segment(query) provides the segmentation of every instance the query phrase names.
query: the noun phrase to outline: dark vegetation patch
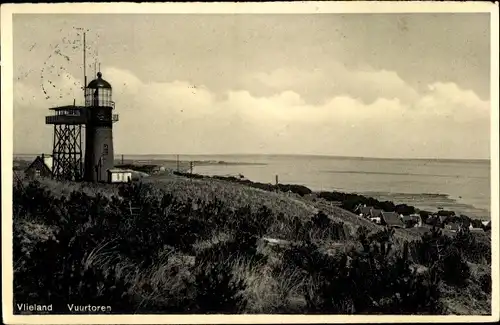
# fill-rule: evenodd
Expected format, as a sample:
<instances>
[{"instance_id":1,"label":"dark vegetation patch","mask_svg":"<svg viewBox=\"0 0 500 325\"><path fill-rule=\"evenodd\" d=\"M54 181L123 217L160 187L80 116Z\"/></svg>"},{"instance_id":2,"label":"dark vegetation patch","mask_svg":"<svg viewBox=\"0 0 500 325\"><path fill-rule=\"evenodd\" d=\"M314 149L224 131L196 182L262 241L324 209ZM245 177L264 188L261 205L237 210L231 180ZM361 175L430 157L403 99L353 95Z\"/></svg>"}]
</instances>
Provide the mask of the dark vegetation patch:
<instances>
[{"instance_id":1,"label":"dark vegetation patch","mask_svg":"<svg viewBox=\"0 0 500 325\"><path fill-rule=\"evenodd\" d=\"M55 313L67 313L66 303L111 305L113 313L238 313L256 310L286 313L326 313L435 314L448 313L442 302L446 295L442 288L454 288L458 293L473 285L483 291L491 290L491 275L486 273L475 276L467 262L489 261L489 251L475 242L473 235L465 229L452 238L443 235L439 229L434 229L420 240L399 246L394 244L393 233L389 228L372 234L362 227L354 238L345 232L343 223L333 221L321 212L311 218L294 218L293 225L287 225L297 241L278 252L264 254L259 247L259 240L273 228L290 220L264 206L258 209L248 207L230 208L228 203L216 199L207 202L195 199L181 201L169 194L162 194L151 184L135 183L120 185L116 194L109 197L98 193L93 196L77 190L66 196L59 196L37 182L24 185L18 181L13 188L14 235L14 311L17 303L53 304ZM268 281L280 284L291 279L278 275L293 274L302 281L293 284L294 299L277 299L251 276L265 273L270 268L273 275ZM331 253L326 251L324 245L333 242L352 243L351 247ZM228 235L217 242L213 239L222 233ZM242 263L247 266L246 273L240 272ZM488 300L488 293L475 299Z\"/></svg>"}]
</instances>

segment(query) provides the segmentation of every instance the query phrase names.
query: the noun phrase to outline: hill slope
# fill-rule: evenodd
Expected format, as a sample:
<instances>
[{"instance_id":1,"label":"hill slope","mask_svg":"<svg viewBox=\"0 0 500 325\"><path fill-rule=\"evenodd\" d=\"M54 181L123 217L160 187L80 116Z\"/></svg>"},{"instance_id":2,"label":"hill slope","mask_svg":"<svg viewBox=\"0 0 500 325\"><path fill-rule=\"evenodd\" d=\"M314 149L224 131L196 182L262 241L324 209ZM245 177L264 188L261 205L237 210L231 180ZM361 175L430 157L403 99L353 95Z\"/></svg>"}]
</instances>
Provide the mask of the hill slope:
<instances>
[{"instance_id":1,"label":"hill slope","mask_svg":"<svg viewBox=\"0 0 500 325\"><path fill-rule=\"evenodd\" d=\"M442 313L489 313L488 267L464 262L463 258L452 253L459 244L436 233L426 240L430 256L418 256L419 261L410 260L402 242L406 239L419 239L419 235L402 230L392 232L322 200L313 201L284 193L274 193L220 180L200 180L169 176L146 178L141 185L93 185L81 183L62 183L46 180L39 184L25 184L14 189L14 240L16 301L25 301L28 295L37 295L38 300L59 303L58 297L102 302L117 301L122 303L113 306L113 312L128 313L132 310L139 313L170 312L187 313L236 312L259 313ZM432 244L438 242L458 258L449 262L432 255ZM83 284L95 288L116 288L110 291L81 290ZM463 277L449 277L463 269ZM464 300L457 292L468 297Z\"/></svg>"}]
</instances>

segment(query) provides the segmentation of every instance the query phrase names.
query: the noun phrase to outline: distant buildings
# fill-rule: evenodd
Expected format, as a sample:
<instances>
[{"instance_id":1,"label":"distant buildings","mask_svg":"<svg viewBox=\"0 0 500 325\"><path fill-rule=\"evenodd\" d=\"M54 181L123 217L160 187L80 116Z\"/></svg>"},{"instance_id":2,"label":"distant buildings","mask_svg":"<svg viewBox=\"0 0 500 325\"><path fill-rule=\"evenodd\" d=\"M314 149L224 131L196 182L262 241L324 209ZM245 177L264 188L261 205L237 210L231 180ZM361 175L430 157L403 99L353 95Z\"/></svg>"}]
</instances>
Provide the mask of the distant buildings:
<instances>
[{"instance_id":1,"label":"distant buildings","mask_svg":"<svg viewBox=\"0 0 500 325\"><path fill-rule=\"evenodd\" d=\"M491 231L491 221L484 221L481 223L476 219L472 220L466 216L461 215L459 216L447 210L446 214L440 212L432 214L426 212L422 215L419 213L415 213L408 215L400 215L396 212L379 210L373 207L359 204L354 210L359 216L367 219L377 224L384 224L392 227L403 228L423 227L424 223L428 225L443 228L449 231L454 232L466 228L472 231Z\"/></svg>"},{"instance_id":2,"label":"distant buildings","mask_svg":"<svg viewBox=\"0 0 500 325\"><path fill-rule=\"evenodd\" d=\"M368 219L373 222L379 224L385 224L392 227L404 228L413 227L421 227L423 224L421 216L418 214L414 214L406 216L398 214L397 212L389 211L385 211L370 206L362 205L358 205L354 211L361 217Z\"/></svg>"}]
</instances>

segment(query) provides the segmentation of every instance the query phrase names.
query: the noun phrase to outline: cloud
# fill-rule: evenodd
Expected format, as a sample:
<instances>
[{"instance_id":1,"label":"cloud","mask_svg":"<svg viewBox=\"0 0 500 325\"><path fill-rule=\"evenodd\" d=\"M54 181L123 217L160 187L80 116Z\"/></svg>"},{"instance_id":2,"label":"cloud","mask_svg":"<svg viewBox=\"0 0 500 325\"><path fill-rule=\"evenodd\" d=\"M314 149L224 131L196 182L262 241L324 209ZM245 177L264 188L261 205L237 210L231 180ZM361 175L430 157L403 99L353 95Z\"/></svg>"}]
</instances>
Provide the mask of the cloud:
<instances>
[{"instance_id":1,"label":"cloud","mask_svg":"<svg viewBox=\"0 0 500 325\"><path fill-rule=\"evenodd\" d=\"M179 80L165 83L149 83L140 79L130 71L110 67L103 71L103 77L113 85L113 94L120 120L115 126L115 152L120 153L292 153L387 157L420 157L485 158L489 157L489 119L490 103L482 100L472 91L464 90L452 83L435 83L428 86L428 91L421 94L413 93L409 96L397 96L395 89L406 88L393 73L381 71L378 76L388 76L389 81L379 87L385 89L378 98L368 103L357 97L347 94L331 96L320 103L311 103L298 90L277 90L270 96L257 96L246 90L228 90L222 99L207 87ZM43 148L50 149L52 128L44 125L43 116L47 114L49 105L63 105L72 103L71 85L79 80L67 76L60 93L66 94L63 99L55 98L45 100L43 92L20 82L15 84L15 127L15 152L36 152ZM361 86L379 82L375 72L359 72L358 76ZM292 86L291 82L285 83L284 69L281 76L267 81L269 86L277 89ZM308 83L321 74L314 72L306 78Z\"/></svg>"},{"instance_id":2,"label":"cloud","mask_svg":"<svg viewBox=\"0 0 500 325\"><path fill-rule=\"evenodd\" d=\"M369 66L359 67L348 67L341 63L333 59L321 66L310 70L303 70L295 68L283 68L277 69L267 72L255 72L246 77L247 80L257 82L276 91L284 91L289 90L301 93L309 100L319 102L326 100L334 96L347 96L358 99L368 104L375 101L380 98L391 99L397 98L402 101L411 102L418 98L418 92L409 85L394 71L382 70L375 70Z\"/></svg>"}]
</instances>

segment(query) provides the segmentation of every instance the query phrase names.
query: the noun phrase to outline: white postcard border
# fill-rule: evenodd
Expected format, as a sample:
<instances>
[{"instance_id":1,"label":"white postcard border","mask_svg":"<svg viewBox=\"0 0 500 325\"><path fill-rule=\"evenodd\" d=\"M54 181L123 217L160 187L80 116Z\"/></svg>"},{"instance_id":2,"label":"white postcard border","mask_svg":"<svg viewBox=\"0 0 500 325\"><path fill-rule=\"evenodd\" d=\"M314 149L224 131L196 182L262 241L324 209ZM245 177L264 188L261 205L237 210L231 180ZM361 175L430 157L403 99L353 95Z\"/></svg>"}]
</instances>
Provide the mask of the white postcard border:
<instances>
[{"instance_id":1,"label":"white postcard border","mask_svg":"<svg viewBox=\"0 0 500 325\"><path fill-rule=\"evenodd\" d=\"M2 268L2 285L3 322L10 324L161 324L173 323L177 324L266 323L327 323L420 322L491 322L499 320L499 226L499 106L499 60L498 3L480 2L379 2L347 1L345 2L285 2L263 3L165 3L161 4L135 3L95 3L89 4L79 3L51 4L7 4L1 6L1 70L2 84L1 88L2 164ZM277 14L352 13L414 13L417 12L463 12L485 12L491 14L491 185L492 256L492 316L362 316L340 315L333 316L279 315L55 315L25 316L13 315L13 296L12 227L12 208L13 104L13 54L12 15L22 13L114 13L118 14L163 13L177 14L182 13L211 14L217 13L254 14L273 13Z\"/></svg>"}]
</instances>

